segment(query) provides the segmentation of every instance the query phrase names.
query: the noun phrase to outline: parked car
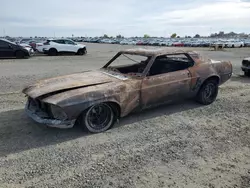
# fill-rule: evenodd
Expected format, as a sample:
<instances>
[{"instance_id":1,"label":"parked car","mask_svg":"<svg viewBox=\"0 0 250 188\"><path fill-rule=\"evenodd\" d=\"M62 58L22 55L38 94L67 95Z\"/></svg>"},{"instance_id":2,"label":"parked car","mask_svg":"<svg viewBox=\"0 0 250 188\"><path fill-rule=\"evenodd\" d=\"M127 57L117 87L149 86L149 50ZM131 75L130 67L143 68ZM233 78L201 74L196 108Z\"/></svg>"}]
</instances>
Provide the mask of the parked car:
<instances>
[{"instance_id":1,"label":"parked car","mask_svg":"<svg viewBox=\"0 0 250 188\"><path fill-rule=\"evenodd\" d=\"M20 39L17 43L17 44L21 44L24 43L28 44L30 40L31 41L33 39L30 38L24 38Z\"/></svg>"},{"instance_id":2,"label":"parked car","mask_svg":"<svg viewBox=\"0 0 250 188\"><path fill-rule=\"evenodd\" d=\"M244 42L238 41L226 41L225 43L225 47L232 48L239 47L243 47L244 46Z\"/></svg>"},{"instance_id":3,"label":"parked car","mask_svg":"<svg viewBox=\"0 0 250 188\"><path fill-rule=\"evenodd\" d=\"M241 66L243 73L244 71L245 76L250 76L250 57L248 58L244 58L242 62L242 66Z\"/></svg>"},{"instance_id":4,"label":"parked car","mask_svg":"<svg viewBox=\"0 0 250 188\"><path fill-rule=\"evenodd\" d=\"M73 127L77 121L87 130L91 132L101 132L111 128L118 118L126 116L132 112L140 110L186 98L195 98L200 104L209 105L215 101L218 93L219 86L228 80L232 74L232 64L228 61L223 61L205 60L199 54L195 52L136 49L127 49L119 52L105 65L101 69L94 71L88 71L44 80L23 89L23 92L28 98L26 105L26 113L35 121L52 127L65 128ZM124 65L121 64L123 59ZM120 65L112 65L117 63Z\"/></svg>"},{"instance_id":5,"label":"parked car","mask_svg":"<svg viewBox=\"0 0 250 188\"><path fill-rule=\"evenodd\" d=\"M34 53L33 49L29 47L25 47L17 44L8 40L4 39L0 39L0 57L10 57L23 58L28 57L33 55Z\"/></svg>"},{"instance_id":6,"label":"parked car","mask_svg":"<svg viewBox=\"0 0 250 188\"><path fill-rule=\"evenodd\" d=\"M245 41L244 43L244 47L250 47L250 41Z\"/></svg>"},{"instance_id":7,"label":"parked car","mask_svg":"<svg viewBox=\"0 0 250 188\"><path fill-rule=\"evenodd\" d=\"M44 53L49 55L54 56L58 54L59 53L74 53L78 55L83 55L87 53L87 50L86 45L80 44L78 44L71 40L67 39L48 39L42 46L38 46L37 48L38 52Z\"/></svg>"},{"instance_id":8,"label":"parked car","mask_svg":"<svg viewBox=\"0 0 250 188\"><path fill-rule=\"evenodd\" d=\"M178 47L183 47L184 45L184 43L180 42L175 42L174 41L173 46Z\"/></svg>"}]
</instances>

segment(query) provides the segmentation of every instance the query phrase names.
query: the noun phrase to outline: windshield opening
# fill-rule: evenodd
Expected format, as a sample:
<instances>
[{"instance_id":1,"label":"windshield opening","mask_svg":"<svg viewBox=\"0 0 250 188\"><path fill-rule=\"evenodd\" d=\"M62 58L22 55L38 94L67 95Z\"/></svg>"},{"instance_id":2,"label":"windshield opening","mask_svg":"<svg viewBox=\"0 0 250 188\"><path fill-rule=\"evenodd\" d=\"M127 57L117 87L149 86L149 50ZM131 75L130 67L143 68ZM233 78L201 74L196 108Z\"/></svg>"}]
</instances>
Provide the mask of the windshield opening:
<instances>
[{"instance_id":1,"label":"windshield opening","mask_svg":"<svg viewBox=\"0 0 250 188\"><path fill-rule=\"evenodd\" d=\"M127 75L131 75L140 76L144 71L151 58L150 56L133 55L129 54L122 54L114 60L114 61L105 69L110 70Z\"/></svg>"}]
</instances>

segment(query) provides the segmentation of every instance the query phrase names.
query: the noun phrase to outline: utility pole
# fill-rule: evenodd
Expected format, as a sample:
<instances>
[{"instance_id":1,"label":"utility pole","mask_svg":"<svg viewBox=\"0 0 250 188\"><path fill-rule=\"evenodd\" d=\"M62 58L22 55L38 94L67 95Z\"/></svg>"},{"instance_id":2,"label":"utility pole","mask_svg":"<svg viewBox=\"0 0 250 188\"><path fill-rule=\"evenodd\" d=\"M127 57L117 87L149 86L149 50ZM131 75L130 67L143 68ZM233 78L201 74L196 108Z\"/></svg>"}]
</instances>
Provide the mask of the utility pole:
<instances>
[{"instance_id":1,"label":"utility pole","mask_svg":"<svg viewBox=\"0 0 250 188\"><path fill-rule=\"evenodd\" d=\"M5 29L4 27L3 29L3 37L5 37L6 36Z\"/></svg>"}]
</instances>

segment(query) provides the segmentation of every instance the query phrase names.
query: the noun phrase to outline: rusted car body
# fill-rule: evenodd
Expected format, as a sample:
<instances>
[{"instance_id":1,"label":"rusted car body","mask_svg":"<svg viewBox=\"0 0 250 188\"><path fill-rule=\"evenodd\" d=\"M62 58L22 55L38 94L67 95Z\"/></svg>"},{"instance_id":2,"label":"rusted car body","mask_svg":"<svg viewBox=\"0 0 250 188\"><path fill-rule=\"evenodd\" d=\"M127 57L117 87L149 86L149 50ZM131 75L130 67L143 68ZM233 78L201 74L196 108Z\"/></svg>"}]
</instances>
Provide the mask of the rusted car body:
<instances>
[{"instance_id":1,"label":"rusted car body","mask_svg":"<svg viewBox=\"0 0 250 188\"><path fill-rule=\"evenodd\" d=\"M37 122L48 125L52 127L65 128L73 127L76 121L82 113L94 105L102 103L112 104L116 108L117 114L117 118L123 117L134 111L141 110L161 104L170 102L184 98L190 98L196 96L204 82L209 79L214 79L220 85L227 81L231 77L232 71L232 64L228 61L216 61L208 59L203 59L198 53L189 51L175 51L136 49L129 49L118 52L105 66L98 70L84 72L43 80L24 89L23 92L28 98L26 106L26 111L29 116ZM111 63L117 59L120 55L135 55L147 57L147 62L137 63L131 66L116 66L112 67ZM157 62L164 62L165 59L169 62L170 68L168 71L162 73L163 68L157 69L161 64L154 67L155 71L153 75L153 65ZM171 71L171 63L176 64L177 69ZM136 66L140 66L144 66L141 71L137 71ZM185 66L178 68L182 61ZM185 58L178 58L183 55Z\"/></svg>"}]
</instances>

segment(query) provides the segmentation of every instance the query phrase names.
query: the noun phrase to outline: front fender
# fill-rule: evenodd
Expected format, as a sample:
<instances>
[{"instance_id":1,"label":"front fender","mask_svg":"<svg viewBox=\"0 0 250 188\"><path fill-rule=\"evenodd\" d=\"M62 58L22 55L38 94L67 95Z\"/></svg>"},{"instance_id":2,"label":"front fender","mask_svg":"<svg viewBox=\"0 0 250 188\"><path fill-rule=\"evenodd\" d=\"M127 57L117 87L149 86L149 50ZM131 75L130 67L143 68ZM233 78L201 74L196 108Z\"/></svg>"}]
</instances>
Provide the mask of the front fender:
<instances>
[{"instance_id":1,"label":"front fender","mask_svg":"<svg viewBox=\"0 0 250 188\"><path fill-rule=\"evenodd\" d=\"M108 98L104 98L98 99L87 101L85 101L81 103L70 106L62 107L66 113L68 117L68 119L76 119L82 112L86 110L90 107L97 104L107 102L111 102L115 103L120 106L120 104L117 99L113 98L114 97L110 97Z\"/></svg>"}]
</instances>

